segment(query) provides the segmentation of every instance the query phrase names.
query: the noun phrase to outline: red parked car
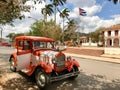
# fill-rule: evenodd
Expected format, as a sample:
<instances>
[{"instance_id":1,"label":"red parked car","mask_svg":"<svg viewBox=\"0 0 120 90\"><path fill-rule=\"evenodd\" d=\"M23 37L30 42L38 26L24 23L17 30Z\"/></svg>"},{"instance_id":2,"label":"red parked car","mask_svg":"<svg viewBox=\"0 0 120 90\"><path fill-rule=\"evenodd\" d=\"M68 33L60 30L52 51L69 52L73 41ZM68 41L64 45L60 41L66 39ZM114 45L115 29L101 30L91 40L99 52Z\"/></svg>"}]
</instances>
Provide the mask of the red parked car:
<instances>
[{"instance_id":1,"label":"red parked car","mask_svg":"<svg viewBox=\"0 0 120 90\"><path fill-rule=\"evenodd\" d=\"M10 43L6 42L2 42L2 46L11 46Z\"/></svg>"},{"instance_id":2,"label":"red parked car","mask_svg":"<svg viewBox=\"0 0 120 90\"><path fill-rule=\"evenodd\" d=\"M33 74L35 77L36 82L39 87L40 88L44 88L47 84L51 82L56 81L67 78L72 78L72 79L76 78L79 74L79 70L78 67L80 66L78 62L70 57L66 57L65 54L60 51L55 49L55 44L53 39L44 37L26 36L19 36L15 38L15 47L17 50L16 52L11 55L9 60L10 62L10 69L15 72L16 71L21 71L25 73L25 74L29 76Z\"/></svg>"}]
</instances>

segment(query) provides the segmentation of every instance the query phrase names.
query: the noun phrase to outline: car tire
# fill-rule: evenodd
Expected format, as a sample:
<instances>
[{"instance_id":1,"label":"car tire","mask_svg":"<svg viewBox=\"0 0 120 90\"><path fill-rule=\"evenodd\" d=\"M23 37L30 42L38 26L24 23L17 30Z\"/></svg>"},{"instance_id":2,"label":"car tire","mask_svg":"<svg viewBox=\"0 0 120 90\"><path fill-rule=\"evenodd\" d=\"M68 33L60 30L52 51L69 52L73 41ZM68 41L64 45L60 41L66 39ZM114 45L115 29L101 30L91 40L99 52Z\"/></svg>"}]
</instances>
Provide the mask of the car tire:
<instances>
[{"instance_id":1,"label":"car tire","mask_svg":"<svg viewBox=\"0 0 120 90\"><path fill-rule=\"evenodd\" d=\"M16 72L15 61L14 63L14 59L13 56L10 60L10 70L14 72Z\"/></svg>"},{"instance_id":2,"label":"car tire","mask_svg":"<svg viewBox=\"0 0 120 90\"><path fill-rule=\"evenodd\" d=\"M73 70L72 68L71 72L75 72L79 71L78 67L77 66L73 66ZM77 78L79 76L77 75L70 77L71 80L73 80Z\"/></svg>"},{"instance_id":3,"label":"car tire","mask_svg":"<svg viewBox=\"0 0 120 90\"><path fill-rule=\"evenodd\" d=\"M35 79L37 84L40 89L44 89L46 85L47 84L48 84L47 78L47 74L45 73L43 69L39 68L38 68L35 73Z\"/></svg>"}]
</instances>

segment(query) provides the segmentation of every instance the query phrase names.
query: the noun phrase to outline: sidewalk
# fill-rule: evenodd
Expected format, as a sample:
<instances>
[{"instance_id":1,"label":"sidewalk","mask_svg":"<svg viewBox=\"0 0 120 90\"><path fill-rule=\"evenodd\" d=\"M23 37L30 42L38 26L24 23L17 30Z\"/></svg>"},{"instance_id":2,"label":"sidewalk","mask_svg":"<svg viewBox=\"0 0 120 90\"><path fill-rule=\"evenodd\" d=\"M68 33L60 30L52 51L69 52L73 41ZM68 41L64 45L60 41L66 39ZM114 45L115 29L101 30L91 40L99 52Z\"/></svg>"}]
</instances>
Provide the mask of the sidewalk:
<instances>
[{"instance_id":1,"label":"sidewalk","mask_svg":"<svg viewBox=\"0 0 120 90\"><path fill-rule=\"evenodd\" d=\"M120 64L120 59L116 58L107 57L103 56L105 57L101 56L94 56L82 55L70 53L64 53L68 56L71 56L81 58L89 59L99 61L109 62L112 63L116 63Z\"/></svg>"},{"instance_id":2,"label":"sidewalk","mask_svg":"<svg viewBox=\"0 0 120 90\"><path fill-rule=\"evenodd\" d=\"M79 52L80 48L85 48L85 47L68 47L72 49L75 48L73 49L78 49L78 53L74 52L76 53L74 53L70 51L64 53L68 56L70 56L77 57L89 59L99 61L109 62L112 63L116 63L120 64L120 55L109 55L103 54L98 56L94 55L95 56L91 55L93 56L89 55L87 55L79 54ZM89 47L86 47L88 49L89 48L90 49L103 50L103 48L98 48L94 47L96 48L92 47L93 48ZM91 53L90 51L89 53Z\"/></svg>"}]
</instances>

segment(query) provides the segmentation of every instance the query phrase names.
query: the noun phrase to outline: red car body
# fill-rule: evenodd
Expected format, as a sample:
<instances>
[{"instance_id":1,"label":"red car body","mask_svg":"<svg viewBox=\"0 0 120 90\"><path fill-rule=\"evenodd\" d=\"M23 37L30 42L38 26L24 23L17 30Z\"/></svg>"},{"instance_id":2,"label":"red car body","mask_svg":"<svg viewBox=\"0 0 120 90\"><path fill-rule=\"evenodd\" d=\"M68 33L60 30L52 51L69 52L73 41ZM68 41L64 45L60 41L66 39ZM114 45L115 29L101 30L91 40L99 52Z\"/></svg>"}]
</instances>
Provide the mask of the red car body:
<instances>
[{"instance_id":1,"label":"red car body","mask_svg":"<svg viewBox=\"0 0 120 90\"><path fill-rule=\"evenodd\" d=\"M70 57L66 57L64 53L62 53L62 51L55 50L55 44L53 39L44 37L26 36L20 36L15 38L15 48L17 49L15 53L13 53L10 57L10 69L13 71L19 71L19 70L23 72L27 75L29 76L35 73L35 76L37 84L40 88L44 88L46 85L46 83L60 80L65 78L74 77L78 76L79 72L79 71L78 67L80 66L78 62ZM43 86L43 84L40 84L44 82L45 82ZM42 81L42 82L39 81L43 80ZM39 78L40 77L42 78Z\"/></svg>"}]
</instances>

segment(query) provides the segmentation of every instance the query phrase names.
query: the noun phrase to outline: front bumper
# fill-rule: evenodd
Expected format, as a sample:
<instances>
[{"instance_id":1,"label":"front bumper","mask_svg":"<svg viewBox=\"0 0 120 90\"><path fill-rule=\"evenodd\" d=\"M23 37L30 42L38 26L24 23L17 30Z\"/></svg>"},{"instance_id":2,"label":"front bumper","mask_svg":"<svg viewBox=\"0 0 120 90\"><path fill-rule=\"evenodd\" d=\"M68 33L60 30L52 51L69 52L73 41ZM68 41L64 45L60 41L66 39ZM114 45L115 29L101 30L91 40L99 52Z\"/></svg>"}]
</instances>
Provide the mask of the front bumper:
<instances>
[{"instance_id":1,"label":"front bumper","mask_svg":"<svg viewBox=\"0 0 120 90\"><path fill-rule=\"evenodd\" d=\"M50 82L58 81L64 79L74 76L79 75L80 71L75 71L77 72L71 72L63 75L52 77L50 78Z\"/></svg>"}]
</instances>

